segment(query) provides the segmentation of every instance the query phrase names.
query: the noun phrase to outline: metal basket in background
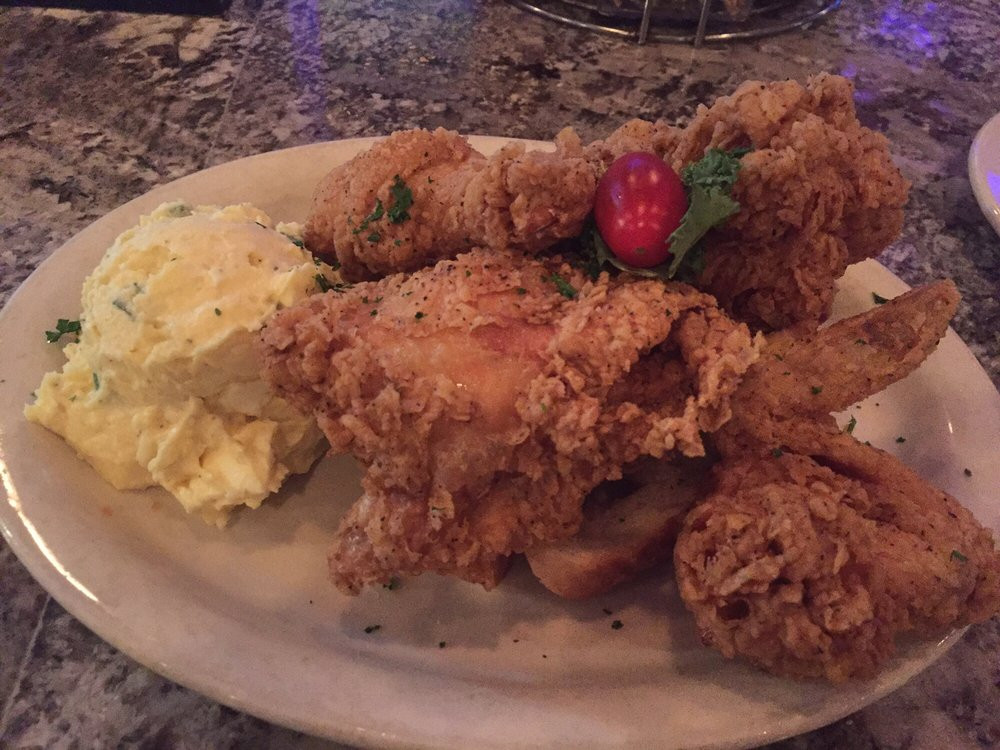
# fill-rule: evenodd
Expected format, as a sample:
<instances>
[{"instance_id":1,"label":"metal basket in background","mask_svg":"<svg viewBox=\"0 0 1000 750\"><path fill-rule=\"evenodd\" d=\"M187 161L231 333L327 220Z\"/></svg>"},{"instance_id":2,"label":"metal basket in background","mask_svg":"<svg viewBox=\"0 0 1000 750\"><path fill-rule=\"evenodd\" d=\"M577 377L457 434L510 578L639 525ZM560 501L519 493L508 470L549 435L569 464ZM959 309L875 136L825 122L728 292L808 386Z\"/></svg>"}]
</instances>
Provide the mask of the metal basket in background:
<instances>
[{"instance_id":1,"label":"metal basket in background","mask_svg":"<svg viewBox=\"0 0 1000 750\"><path fill-rule=\"evenodd\" d=\"M839 7L843 0L508 0L523 9L572 26L633 39L641 44L647 41L687 42L699 46L707 41L725 41L754 38L802 27L824 18Z\"/></svg>"}]
</instances>

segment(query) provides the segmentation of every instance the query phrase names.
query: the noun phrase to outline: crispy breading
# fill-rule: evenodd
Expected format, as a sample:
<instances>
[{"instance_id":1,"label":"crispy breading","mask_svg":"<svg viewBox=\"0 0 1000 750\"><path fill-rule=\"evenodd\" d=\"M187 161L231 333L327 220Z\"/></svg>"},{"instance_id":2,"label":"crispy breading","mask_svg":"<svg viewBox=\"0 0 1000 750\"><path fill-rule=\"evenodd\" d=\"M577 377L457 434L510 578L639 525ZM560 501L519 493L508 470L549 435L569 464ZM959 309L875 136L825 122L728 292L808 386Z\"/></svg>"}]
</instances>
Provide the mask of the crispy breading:
<instances>
[{"instance_id":1,"label":"crispy breading","mask_svg":"<svg viewBox=\"0 0 1000 750\"><path fill-rule=\"evenodd\" d=\"M860 443L839 429L830 414L906 376L935 349L958 300L952 283L941 282L910 292L866 312L812 333L786 331L772 336L732 397L733 419L712 437L724 458L716 468L715 491L687 518L673 555L682 599L695 616L704 641L729 657L739 656L780 675L823 677L835 681L871 675L893 653L895 640L900 633L939 634L952 627L985 619L1000 610L1000 559L990 533L951 497L934 488L892 456Z\"/></svg>"},{"instance_id":2,"label":"crispy breading","mask_svg":"<svg viewBox=\"0 0 1000 750\"><path fill-rule=\"evenodd\" d=\"M682 130L661 121L653 123L640 119L633 119L622 125L604 139L595 141L584 147L584 155L590 163L596 175L600 176L616 159L625 154L638 151L653 153L663 159L668 158L676 150ZM561 134L573 133L571 129L566 128Z\"/></svg>"},{"instance_id":3,"label":"crispy breading","mask_svg":"<svg viewBox=\"0 0 1000 750\"><path fill-rule=\"evenodd\" d=\"M305 232L305 241L312 251L340 262L345 279L370 279L390 273L413 270L478 246L534 253L553 244L557 240L578 234L591 205L596 184L595 174L583 155L579 140L569 132L557 139L555 152L526 151L522 144L510 144L488 158L473 149L460 134L441 129L398 131L329 173L317 187ZM413 196L405 217L394 211L393 184Z\"/></svg>"},{"instance_id":4,"label":"crispy breading","mask_svg":"<svg viewBox=\"0 0 1000 750\"><path fill-rule=\"evenodd\" d=\"M600 277L595 281L556 259L531 259L507 252L475 251L410 275L398 275L313 298L277 314L263 333L266 375L280 393L302 409L314 411L334 450L353 453L368 469L363 483L367 496L342 521L330 562L335 583L349 592L397 573L443 572L491 585L496 560L540 541L572 536L580 524L583 497L602 480L619 477L622 466L644 454L703 454L702 432L716 429L730 415L726 402L757 351L746 327L723 319L711 298L684 285ZM685 363L685 398L677 403L645 407L611 391L649 350L669 351Z\"/></svg>"},{"instance_id":5,"label":"crispy breading","mask_svg":"<svg viewBox=\"0 0 1000 750\"><path fill-rule=\"evenodd\" d=\"M472 248L515 249L531 254L578 235L593 204L597 181L614 159L632 150L656 153L679 172L711 148L750 147L733 193L742 209L703 241L705 265L695 285L716 296L721 305L739 319L769 331L802 322L815 324L828 316L836 281L849 264L877 254L898 236L909 185L892 162L886 138L861 125L854 110L852 83L843 77L822 74L806 82L748 82L710 106L699 107L691 123L683 129L662 122L628 121L607 137L583 147L570 127L558 134L553 152L526 151L512 144L487 160L457 134L441 129L397 132L327 175L317 189L306 230L306 242L313 250L340 261L346 278L354 280L414 269ZM396 224L386 216L364 222L392 205L391 187L398 176L413 193L408 220Z\"/></svg>"},{"instance_id":6,"label":"crispy breading","mask_svg":"<svg viewBox=\"0 0 1000 750\"><path fill-rule=\"evenodd\" d=\"M910 630L924 636L940 635L950 628L987 619L1000 609L1000 560L991 535L955 499L929 485L893 457L832 430L817 440L819 431L812 431L812 451L729 460L718 467L716 491L690 514L673 553L681 596L696 618L703 641L730 657L740 656L776 674L799 677L824 677L835 682L872 675L893 654L895 637Z\"/></svg>"},{"instance_id":7,"label":"crispy breading","mask_svg":"<svg viewBox=\"0 0 1000 750\"><path fill-rule=\"evenodd\" d=\"M817 323L829 314L835 282L850 264L877 254L899 235L909 185L892 161L886 138L861 125L855 113L852 84L844 77L822 74L809 79L805 86L793 81L769 83L747 81L733 94L698 110L692 122L683 130L671 161L676 170L701 157L708 148L752 147L753 151L742 158L742 169L733 194L742 209L705 242L705 268L698 278L697 286L711 293L738 318L766 329L780 329L802 321Z\"/></svg>"},{"instance_id":8,"label":"crispy breading","mask_svg":"<svg viewBox=\"0 0 1000 750\"><path fill-rule=\"evenodd\" d=\"M952 281L944 280L912 290L886 303L814 331L805 325L768 335L762 356L746 374L733 398L734 418L714 439L727 452L755 450L765 453L782 445L782 426L788 419L803 418L826 420L831 412L839 411L905 377L917 368L935 348L945 332L960 298Z\"/></svg>"}]
</instances>

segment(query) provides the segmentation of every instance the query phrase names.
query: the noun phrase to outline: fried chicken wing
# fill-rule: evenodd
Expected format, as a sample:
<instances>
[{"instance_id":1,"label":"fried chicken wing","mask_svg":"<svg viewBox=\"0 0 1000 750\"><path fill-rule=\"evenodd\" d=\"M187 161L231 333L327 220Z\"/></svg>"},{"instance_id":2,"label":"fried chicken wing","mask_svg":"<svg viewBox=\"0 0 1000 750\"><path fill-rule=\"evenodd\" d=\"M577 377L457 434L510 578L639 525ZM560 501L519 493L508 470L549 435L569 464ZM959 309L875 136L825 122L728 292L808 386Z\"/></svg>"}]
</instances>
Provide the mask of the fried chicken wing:
<instances>
[{"instance_id":1,"label":"fried chicken wing","mask_svg":"<svg viewBox=\"0 0 1000 750\"><path fill-rule=\"evenodd\" d=\"M802 83L745 81L733 94L699 107L691 123L682 129L635 119L604 139L583 149L600 174L616 157L628 151L648 151L662 156L678 173L712 149L752 148L741 160L742 168L733 193L741 210L704 241L705 265L695 285L715 295L722 306L740 319L766 330L782 329L803 321L815 325L829 314L835 282L850 264L878 254L898 236L909 185L892 161L887 140L858 122L853 101L853 86L845 77L823 74Z\"/></svg>"},{"instance_id":2,"label":"fried chicken wing","mask_svg":"<svg viewBox=\"0 0 1000 750\"><path fill-rule=\"evenodd\" d=\"M787 420L798 418L828 420L831 412L840 411L913 372L935 348L945 332L959 300L957 289L951 281L940 281L910 291L884 304L814 331L805 325L768 335L763 355L747 373L734 396L734 419L714 438L729 453L752 449L766 453L782 444L782 427Z\"/></svg>"},{"instance_id":3,"label":"fried chicken wing","mask_svg":"<svg viewBox=\"0 0 1000 750\"><path fill-rule=\"evenodd\" d=\"M739 656L779 675L825 678L834 681L869 676L892 655L897 636L908 631L927 636L990 617L1000 609L1000 559L991 536L956 500L931 486L896 459L841 432L829 414L906 376L935 348L957 303L957 293L949 281L912 291L871 310L812 333L781 332L770 337L759 361L751 367L732 398L734 417L713 437L723 456L712 494L687 517L673 554L682 599L695 616L704 641L729 657Z\"/></svg>"},{"instance_id":4,"label":"fried chicken wing","mask_svg":"<svg viewBox=\"0 0 1000 750\"><path fill-rule=\"evenodd\" d=\"M452 574L490 586L504 557L538 542L571 536L580 525L583 496L603 480L620 476L621 466L645 454L659 456L674 450L690 456L703 454L701 432L716 429L730 415L726 404L740 377L757 355L748 328L723 318L711 298L681 284L589 278L556 259L531 260L509 252L476 251L407 276L399 275L320 296L278 313L263 334L267 377L292 403L315 413L334 450L351 452L368 468L363 483L366 495L342 521L330 560L334 582L348 592L399 573L430 571ZM672 353L686 373L682 398L665 405L640 405L615 388L648 352ZM696 334L710 329L713 334L698 341Z\"/></svg>"},{"instance_id":5,"label":"fried chicken wing","mask_svg":"<svg viewBox=\"0 0 1000 750\"><path fill-rule=\"evenodd\" d=\"M305 233L305 241L314 252L337 260L348 280L371 279L385 274L413 270L478 246L499 250L514 249L531 254L579 232L592 203L596 179L577 138L569 131L557 139L555 152L528 151L521 145L512 143L488 159L473 149L461 135L440 128L434 131L418 130L396 132L348 162L332 170L317 187Z\"/></svg>"}]
</instances>

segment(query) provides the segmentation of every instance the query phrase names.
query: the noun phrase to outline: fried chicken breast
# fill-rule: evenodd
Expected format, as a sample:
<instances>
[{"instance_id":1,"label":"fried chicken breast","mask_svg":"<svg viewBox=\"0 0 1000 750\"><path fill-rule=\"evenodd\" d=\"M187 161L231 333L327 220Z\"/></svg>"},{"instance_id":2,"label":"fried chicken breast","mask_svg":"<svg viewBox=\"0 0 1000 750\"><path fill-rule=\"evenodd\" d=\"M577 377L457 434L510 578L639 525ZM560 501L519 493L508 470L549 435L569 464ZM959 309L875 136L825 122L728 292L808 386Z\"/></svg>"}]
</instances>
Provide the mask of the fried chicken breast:
<instances>
[{"instance_id":1,"label":"fried chicken breast","mask_svg":"<svg viewBox=\"0 0 1000 750\"><path fill-rule=\"evenodd\" d=\"M319 296L277 314L263 333L265 373L277 390L300 408L315 413L334 450L353 453L365 466L364 497L348 512L337 533L330 561L334 583L349 593L398 573L444 572L491 586L504 557L538 542L571 536L580 525L583 497L601 481L621 476L621 466L643 455L703 454L702 432L715 430L729 417L728 398L757 353L747 328L725 318L710 297L681 284L589 278L557 259L526 259L514 253L479 250L410 275L398 275ZM628 398L633 389L615 388L650 351L679 360L686 375L683 397L665 404L641 404Z\"/></svg>"}]
</instances>

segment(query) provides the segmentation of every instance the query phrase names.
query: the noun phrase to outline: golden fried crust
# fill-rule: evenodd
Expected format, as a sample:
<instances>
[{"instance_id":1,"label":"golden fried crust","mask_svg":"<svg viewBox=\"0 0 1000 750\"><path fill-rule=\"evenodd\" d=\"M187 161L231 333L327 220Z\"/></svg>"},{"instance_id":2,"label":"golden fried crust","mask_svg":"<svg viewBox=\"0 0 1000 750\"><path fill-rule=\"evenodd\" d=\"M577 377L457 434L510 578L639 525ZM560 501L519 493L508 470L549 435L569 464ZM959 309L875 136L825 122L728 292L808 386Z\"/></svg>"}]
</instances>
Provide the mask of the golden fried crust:
<instances>
[{"instance_id":1,"label":"golden fried crust","mask_svg":"<svg viewBox=\"0 0 1000 750\"><path fill-rule=\"evenodd\" d=\"M830 414L908 375L936 346L957 303L957 292L949 281L911 291L866 312L814 332L788 331L771 335L759 361L747 373L732 399L734 418L712 437L723 456L712 495L689 515L675 549L676 574L682 597L697 619L704 640L729 657L742 657L776 674L842 680L872 675L893 652L896 636L909 631L934 636L954 627L986 619L1000 610L1000 558L991 535L955 499L929 485L892 456L862 444L839 429Z\"/></svg>"},{"instance_id":2,"label":"golden fried crust","mask_svg":"<svg viewBox=\"0 0 1000 750\"><path fill-rule=\"evenodd\" d=\"M789 419L806 417L828 422L830 413L842 410L910 374L935 350L958 304L958 293L952 281L940 281L910 291L881 305L817 330L804 325L768 336L761 358L748 370L733 397L734 417L716 437L717 443L727 452L755 450L765 453L782 446L784 438L783 425Z\"/></svg>"},{"instance_id":3,"label":"golden fried crust","mask_svg":"<svg viewBox=\"0 0 1000 750\"><path fill-rule=\"evenodd\" d=\"M446 572L486 584L493 561L537 542L571 536L580 524L582 498L601 481L618 476L621 466L644 454L703 454L702 430L717 428L729 415L727 400L757 352L747 329L720 316L711 298L681 284L611 279L605 274L594 281L557 259L533 260L512 253L476 251L410 275L400 275L319 296L277 314L263 333L265 374L280 393L303 410L314 411L334 450L350 452L366 465L365 499L344 518L330 561L335 582L349 592L397 573ZM645 407L611 392L645 353L662 346L685 364L685 398L675 403Z\"/></svg>"},{"instance_id":4,"label":"golden fried crust","mask_svg":"<svg viewBox=\"0 0 1000 750\"><path fill-rule=\"evenodd\" d=\"M418 268L478 246L535 253L558 240L578 234L591 205L596 183L595 174L583 156L579 141L568 134L558 140L556 152L526 152L522 145L512 143L488 159L473 149L461 135L440 128L434 131L416 130L396 132L348 162L332 170L318 185L306 227L305 241L312 250L328 257L335 256L348 280L361 280ZM392 188L398 176L414 198L405 218L391 211L394 203ZM377 219L379 202L386 214Z\"/></svg>"},{"instance_id":5,"label":"golden fried crust","mask_svg":"<svg viewBox=\"0 0 1000 750\"><path fill-rule=\"evenodd\" d=\"M346 277L352 279L371 278L382 266L403 271L423 264L423 248L431 241L453 244L461 239L457 227L460 206L440 204L432 197L443 187L442 182L464 181L485 159L456 133L442 129L431 131L417 129L397 132L327 174L317 187L303 237L312 251L341 263ZM390 189L397 174L414 193L414 205L408 210L412 219L396 225L385 216L363 226L364 221L376 210L376 198L385 207L392 204ZM423 219L428 212L436 217L435 226L428 226ZM437 188L432 187L435 179L439 180Z\"/></svg>"},{"instance_id":6,"label":"golden fried crust","mask_svg":"<svg viewBox=\"0 0 1000 750\"><path fill-rule=\"evenodd\" d=\"M638 119L634 119L627 122L611 133L607 138L590 143L584 149L584 154L597 175L601 175L618 158L629 152L646 152L653 153L665 160L676 148L682 130L660 121L654 123Z\"/></svg>"},{"instance_id":7,"label":"golden fried crust","mask_svg":"<svg viewBox=\"0 0 1000 750\"><path fill-rule=\"evenodd\" d=\"M766 329L780 329L802 321L816 323L828 315L836 281L850 264L877 254L899 235L909 185L892 162L886 138L862 126L855 115L852 84L845 78L823 74L810 79L805 87L793 81L768 84L747 81L733 94L700 111L684 133L672 159L677 167L698 158L709 147L751 146L754 150L742 159L743 166L734 194L742 208L706 245L706 264L698 285L717 296L721 304L746 321Z\"/></svg>"},{"instance_id":8,"label":"golden fried crust","mask_svg":"<svg viewBox=\"0 0 1000 750\"><path fill-rule=\"evenodd\" d=\"M740 656L776 674L798 677L824 677L834 682L872 675L893 654L895 637L906 631L935 636L950 628L986 619L1000 610L1000 559L991 536L955 499L933 488L892 457L832 431L813 442L810 454L787 452L778 457L729 459L718 468L716 492L689 515L675 548L674 559L682 599L695 616L704 641L730 658Z\"/></svg>"}]
</instances>

